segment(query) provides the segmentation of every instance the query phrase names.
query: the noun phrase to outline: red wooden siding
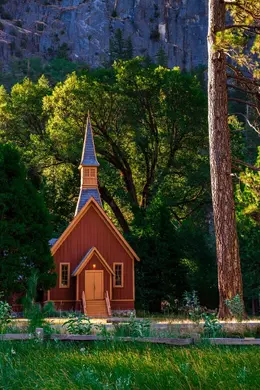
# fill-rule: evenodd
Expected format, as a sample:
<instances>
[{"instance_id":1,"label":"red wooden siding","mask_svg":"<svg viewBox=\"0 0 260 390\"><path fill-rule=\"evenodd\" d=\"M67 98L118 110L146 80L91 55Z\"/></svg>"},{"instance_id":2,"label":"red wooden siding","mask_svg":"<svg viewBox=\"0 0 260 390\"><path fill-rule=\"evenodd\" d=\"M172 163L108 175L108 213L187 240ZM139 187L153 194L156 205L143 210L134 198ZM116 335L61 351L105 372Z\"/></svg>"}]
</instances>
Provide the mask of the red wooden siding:
<instances>
[{"instance_id":1,"label":"red wooden siding","mask_svg":"<svg viewBox=\"0 0 260 390\"><path fill-rule=\"evenodd\" d=\"M134 309L134 301L115 301L117 302L112 301L111 304L112 311L113 310L127 310Z\"/></svg>"},{"instance_id":2,"label":"red wooden siding","mask_svg":"<svg viewBox=\"0 0 260 390\"><path fill-rule=\"evenodd\" d=\"M58 249L54 255L56 266L56 272L59 272L59 264L63 262L70 262L71 266L71 274L91 247L96 247L111 268L113 270L113 262L124 263L124 288L113 288L112 293L112 299L134 299L133 292L134 287L133 272L134 261L132 256L125 249L108 226L97 210L94 205L91 205L85 214ZM59 279L56 287L51 290L49 300L76 300L76 277L72 277L70 287L68 288L59 288ZM95 262L99 268L95 269L105 269L100 263L95 257ZM80 277L81 289L85 283L82 280L84 273L82 270ZM91 267L94 261L94 258L86 268ZM105 277L105 291L107 284ZM109 273L105 270L104 276ZM131 307L133 302L128 302Z\"/></svg>"}]
</instances>

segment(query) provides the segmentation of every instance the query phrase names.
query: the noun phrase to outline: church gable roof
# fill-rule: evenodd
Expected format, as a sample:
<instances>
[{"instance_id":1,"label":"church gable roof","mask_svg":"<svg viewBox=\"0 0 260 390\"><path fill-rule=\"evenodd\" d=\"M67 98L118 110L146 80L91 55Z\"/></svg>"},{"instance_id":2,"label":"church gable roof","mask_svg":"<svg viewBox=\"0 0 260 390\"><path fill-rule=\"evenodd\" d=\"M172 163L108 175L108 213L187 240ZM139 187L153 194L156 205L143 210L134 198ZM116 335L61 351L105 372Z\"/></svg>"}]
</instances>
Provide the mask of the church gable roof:
<instances>
[{"instance_id":1,"label":"church gable roof","mask_svg":"<svg viewBox=\"0 0 260 390\"><path fill-rule=\"evenodd\" d=\"M107 271L113 275L114 275L114 272L103 257L97 249L96 247L93 247L89 249L89 250L78 265L75 269L72 274L72 276L77 276L83 269L91 259L94 254L96 254L96 255L102 264L107 270Z\"/></svg>"},{"instance_id":2,"label":"church gable roof","mask_svg":"<svg viewBox=\"0 0 260 390\"><path fill-rule=\"evenodd\" d=\"M93 208L102 219L106 225L114 235L118 241L121 245L131 257L139 261L141 261L135 252L117 229L112 222L105 213L104 211L93 197L91 197L78 214L74 218L70 224L59 238L55 243L51 249L52 255L56 254L55 253L75 228L89 209L90 207L94 207Z\"/></svg>"}]
</instances>

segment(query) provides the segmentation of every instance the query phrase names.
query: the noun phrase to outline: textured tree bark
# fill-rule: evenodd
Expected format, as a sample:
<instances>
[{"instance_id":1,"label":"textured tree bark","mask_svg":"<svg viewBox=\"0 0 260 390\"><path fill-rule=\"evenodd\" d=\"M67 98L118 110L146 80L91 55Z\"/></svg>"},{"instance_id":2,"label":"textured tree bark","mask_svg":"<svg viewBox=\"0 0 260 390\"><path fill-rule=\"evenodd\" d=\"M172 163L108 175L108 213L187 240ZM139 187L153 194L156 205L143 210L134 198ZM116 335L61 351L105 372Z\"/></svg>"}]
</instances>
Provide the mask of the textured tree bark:
<instances>
[{"instance_id":1,"label":"textured tree bark","mask_svg":"<svg viewBox=\"0 0 260 390\"><path fill-rule=\"evenodd\" d=\"M225 302L226 299L230 299L239 294L243 303L243 292L238 240L236 227L235 210L231 169L232 165L230 143L230 134L228 124L228 110L226 64L226 57L224 51L215 47L216 37L216 33L225 30L225 24L226 12L225 5L223 0L209 0L209 18L208 41L208 111L209 133L210 161L212 197L214 216L218 270L219 306L219 318L226 318L232 316Z\"/></svg>"}]
</instances>

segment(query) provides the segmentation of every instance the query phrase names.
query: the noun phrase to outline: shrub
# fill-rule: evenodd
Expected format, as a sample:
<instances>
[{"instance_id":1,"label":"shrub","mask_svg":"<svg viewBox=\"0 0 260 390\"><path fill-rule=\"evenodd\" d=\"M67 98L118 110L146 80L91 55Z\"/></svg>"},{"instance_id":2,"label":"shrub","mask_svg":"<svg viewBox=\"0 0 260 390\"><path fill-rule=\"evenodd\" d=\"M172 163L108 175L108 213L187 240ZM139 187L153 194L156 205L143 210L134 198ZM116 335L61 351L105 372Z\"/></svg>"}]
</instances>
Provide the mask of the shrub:
<instances>
[{"instance_id":1,"label":"shrub","mask_svg":"<svg viewBox=\"0 0 260 390\"><path fill-rule=\"evenodd\" d=\"M84 315L80 315L77 317L73 314L70 319L62 325L67 327L67 331L71 334L87 335L91 334L92 330L92 325L89 318L88 317Z\"/></svg>"},{"instance_id":2,"label":"shrub","mask_svg":"<svg viewBox=\"0 0 260 390\"><path fill-rule=\"evenodd\" d=\"M200 319L201 319L202 309L200 305L199 299L195 290L191 291L193 292L189 292L185 291L183 295L183 305L181 309L193 322L198 323L199 323Z\"/></svg>"},{"instance_id":3,"label":"shrub","mask_svg":"<svg viewBox=\"0 0 260 390\"><path fill-rule=\"evenodd\" d=\"M8 325L11 321L11 307L7 302L0 300L0 333L4 333ZM0 292L0 297L1 299L2 295Z\"/></svg>"},{"instance_id":4,"label":"shrub","mask_svg":"<svg viewBox=\"0 0 260 390\"><path fill-rule=\"evenodd\" d=\"M52 302L48 302L47 304L42 307L39 303L35 302L35 298L37 289L38 280L38 276L37 272L34 272L29 279L28 282L27 294L23 300L24 308L24 315L29 321L28 327L28 331L35 334L36 328L44 328L44 333L51 334L51 325L45 320L54 309L54 306Z\"/></svg>"},{"instance_id":5,"label":"shrub","mask_svg":"<svg viewBox=\"0 0 260 390\"><path fill-rule=\"evenodd\" d=\"M105 337L109 339L111 336L111 335L107 328L105 324L100 324L95 326L97 330L97 335L100 336Z\"/></svg>"},{"instance_id":6,"label":"shrub","mask_svg":"<svg viewBox=\"0 0 260 390\"><path fill-rule=\"evenodd\" d=\"M51 325L46 321L46 317L48 317L50 312L53 310L53 304L52 302L48 302L45 306L41 307L42 306L38 303L33 303L28 310L27 308L24 313L26 318L29 320L28 329L29 333L35 333L37 327L38 328L43 328L45 334L49 334L52 332Z\"/></svg>"},{"instance_id":7,"label":"shrub","mask_svg":"<svg viewBox=\"0 0 260 390\"><path fill-rule=\"evenodd\" d=\"M204 336L207 337L216 337L219 335L222 328L222 326L219 322L216 316L216 314L209 314L203 313L201 317L205 320L203 328L204 328Z\"/></svg>"},{"instance_id":8,"label":"shrub","mask_svg":"<svg viewBox=\"0 0 260 390\"><path fill-rule=\"evenodd\" d=\"M146 319L141 321L138 321L135 316L135 315L131 314L130 317L129 322L124 324L117 324L115 327L115 335L119 337L127 336L132 337L147 337L150 335L151 327L151 323L150 321Z\"/></svg>"},{"instance_id":9,"label":"shrub","mask_svg":"<svg viewBox=\"0 0 260 390\"><path fill-rule=\"evenodd\" d=\"M227 299L225 302L231 313L238 321L242 321L243 317L244 310L243 303L238 293L237 295L230 299Z\"/></svg>"}]
</instances>

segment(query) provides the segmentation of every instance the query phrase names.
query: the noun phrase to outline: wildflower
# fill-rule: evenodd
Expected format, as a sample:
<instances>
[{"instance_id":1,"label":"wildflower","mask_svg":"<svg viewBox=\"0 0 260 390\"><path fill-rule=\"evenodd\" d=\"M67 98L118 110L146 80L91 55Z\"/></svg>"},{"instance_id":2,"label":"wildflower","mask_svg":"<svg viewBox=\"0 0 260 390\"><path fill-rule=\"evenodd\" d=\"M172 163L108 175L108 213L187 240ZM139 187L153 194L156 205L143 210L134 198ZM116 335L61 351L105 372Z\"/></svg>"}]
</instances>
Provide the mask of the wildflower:
<instances>
[{"instance_id":1,"label":"wildflower","mask_svg":"<svg viewBox=\"0 0 260 390\"><path fill-rule=\"evenodd\" d=\"M80 351L80 352L84 353L86 349L85 348L81 348Z\"/></svg>"},{"instance_id":2,"label":"wildflower","mask_svg":"<svg viewBox=\"0 0 260 390\"><path fill-rule=\"evenodd\" d=\"M16 352L12 347L11 352L11 354L14 355L16 354Z\"/></svg>"}]
</instances>

